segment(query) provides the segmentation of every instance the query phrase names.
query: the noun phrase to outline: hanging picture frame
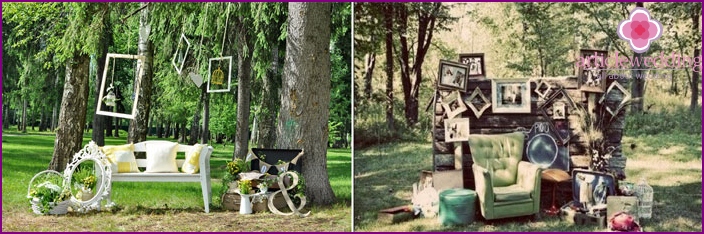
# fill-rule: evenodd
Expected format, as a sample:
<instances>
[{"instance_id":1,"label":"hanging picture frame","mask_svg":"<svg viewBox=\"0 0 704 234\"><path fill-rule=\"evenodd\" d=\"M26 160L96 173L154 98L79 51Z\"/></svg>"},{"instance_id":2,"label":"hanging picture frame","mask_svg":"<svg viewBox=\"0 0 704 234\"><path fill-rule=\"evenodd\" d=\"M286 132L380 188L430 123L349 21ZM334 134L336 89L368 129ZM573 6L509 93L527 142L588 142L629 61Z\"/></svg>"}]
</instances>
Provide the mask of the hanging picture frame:
<instances>
[{"instance_id":1,"label":"hanging picture frame","mask_svg":"<svg viewBox=\"0 0 704 234\"><path fill-rule=\"evenodd\" d=\"M225 92L229 92L231 89L231 83L232 61L232 56L228 56L224 57L210 58L209 60L207 93ZM227 71L223 71L223 69L227 69Z\"/></svg>"},{"instance_id":2,"label":"hanging picture frame","mask_svg":"<svg viewBox=\"0 0 704 234\"><path fill-rule=\"evenodd\" d=\"M530 83L528 79L492 79L492 91L493 95L492 100L492 112L497 113L530 113L531 109L530 90L529 92Z\"/></svg>"},{"instance_id":3,"label":"hanging picture frame","mask_svg":"<svg viewBox=\"0 0 704 234\"><path fill-rule=\"evenodd\" d=\"M181 74L191 45L187 37L182 33L180 37L179 42L177 46L177 48L172 59L172 64L176 70L179 75Z\"/></svg>"},{"instance_id":4,"label":"hanging picture frame","mask_svg":"<svg viewBox=\"0 0 704 234\"><path fill-rule=\"evenodd\" d=\"M580 56L578 59L578 86L580 90L584 92L603 93L606 87L606 75L608 51L584 49L585 50L580 50Z\"/></svg>"},{"instance_id":5,"label":"hanging picture frame","mask_svg":"<svg viewBox=\"0 0 704 234\"><path fill-rule=\"evenodd\" d=\"M556 91L542 104L538 108L545 119L549 120L550 127L555 134L554 134L563 145L568 143L572 137L569 124L568 117L577 111L577 106L576 104L564 88L561 88Z\"/></svg>"},{"instance_id":6,"label":"hanging picture frame","mask_svg":"<svg viewBox=\"0 0 704 234\"><path fill-rule=\"evenodd\" d=\"M630 92L626 89L617 81L613 81L607 90L601 98L599 104L603 105L606 111L613 116L616 116L620 111L626 104L627 102L631 100L631 96Z\"/></svg>"},{"instance_id":7,"label":"hanging picture frame","mask_svg":"<svg viewBox=\"0 0 704 234\"><path fill-rule=\"evenodd\" d=\"M483 93L479 87L476 87L474 91L469 95L464 95L464 101L467 106L471 109L477 119L479 119L485 110L491 107L491 102Z\"/></svg>"},{"instance_id":8,"label":"hanging picture frame","mask_svg":"<svg viewBox=\"0 0 704 234\"><path fill-rule=\"evenodd\" d=\"M462 113L467 110L467 108L461 97L459 91L456 91L444 99L442 104L443 108L444 109L448 119L452 119L454 118Z\"/></svg>"},{"instance_id":9,"label":"hanging picture frame","mask_svg":"<svg viewBox=\"0 0 704 234\"><path fill-rule=\"evenodd\" d=\"M445 142L456 142L467 141L470 133L470 118L456 118L454 119L447 119L443 122L445 122Z\"/></svg>"},{"instance_id":10,"label":"hanging picture frame","mask_svg":"<svg viewBox=\"0 0 704 234\"><path fill-rule=\"evenodd\" d=\"M539 81L535 81L536 85L536 87L534 91L538 96L540 99L540 101L548 99L553 90L553 87L551 83L546 81L545 79L540 79Z\"/></svg>"},{"instance_id":11,"label":"hanging picture frame","mask_svg":"<svg viewBox=\"0 0 704 234\"><path fill-rule=\"evenodd\" d=\"M440 60L438 75L439 80L438 83L438 87L440 87L457 90L464 92L466 92L468 87L467 76L469 69L467 65L456 62L445 60Z\"/></svg>"},{"instance_id":12,"label":"hanging picture frame","mask_svg":"<svg viewBox=\"0 0 704 234\"><path fill-rule=\"evenodd\" d=\"M105 66L103 70L103 75L97 103L96 114L121 118L132 119L136 116L139 97L140 82L143 74L143 65L145 61L145 57L140 55L118 54L108 53L106 57ZM128 79L124 77L133 77Z\"/></svg>"},{"instance_id":13,"label":"hanging picture frame","mask_svg":"<svg viewBox=\"0 0 704 234\"><path fill-rule=\"evenodd\" d=\"M484 79L486 76L485 66L484 59L484 53L465 53L459 55L459 59L460 63L467 65L469 68L467 75L470 79L474 78L475 79Z\"/></svg>"}]
</instances>

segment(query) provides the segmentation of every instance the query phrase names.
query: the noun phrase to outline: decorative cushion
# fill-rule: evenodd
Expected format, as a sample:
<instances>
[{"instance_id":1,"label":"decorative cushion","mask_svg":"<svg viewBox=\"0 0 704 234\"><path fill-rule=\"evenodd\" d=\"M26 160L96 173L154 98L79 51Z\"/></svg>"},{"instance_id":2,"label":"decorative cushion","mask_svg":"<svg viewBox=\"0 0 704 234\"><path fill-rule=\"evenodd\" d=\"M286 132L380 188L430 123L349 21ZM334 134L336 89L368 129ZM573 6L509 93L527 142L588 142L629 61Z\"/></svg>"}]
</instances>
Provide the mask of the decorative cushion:
<instances>
[{"instance_id":1,"label":"decorative cushion","mask_svg":"<svg viewBox=\"0 0 704 234\"><path fill-rule=\"evenodd\" d=\"M146 148L147 165L145 172L149 172L153 173L158 172L178 172L178 167L176 162L176 158L178 146L178 143L163 141L165 142L151 142L147 143Z\"/></svg>"},{"instance_id":2,"label":"decorative cushion","mask_svg":"<svg viewBox=\"0 0 704 234\"><path fill-rule=\"evenodd\" d=\"M134 144L124 144L126 145L112 146L106 146L102 147L102 151L107 157L112 164L111 165L113 173L127 173L140 172L138 167L134 153Z\"/></svg>"},{"instance_id":3,"label":"decorative cushion","mask_svg":"<svg viewBox=\"0 0 704 234\"><path fill-rule=\"evenodd\" d=\"M494 187L493 189L495 196L495 201L499 202L500 201L515 201L527 199L530 199L531 197L530 191L521 187L518 185L510 185L512 186L498 187Z\"/></svg>"},{"instance_id":4,"label":"decorative cushion","mask_svg":"<svg viewBox=\"0 0 704 234\"><path fill-rule=\"evenodd\" d=\"M523 154L524 134L520 132L515 133L488 135L470 135L468 140L473 161L484 168L489 168L490 163L493 169L492 180L494 187L501 187L511 185L516 183L518 162L520 162Z\"/></svg>"},{"instance_id":5,"label":"decorative cushion","mask_svg":"<svg viewBox=\"0 0 704 234\"><path fill-rule=\"evenodd\" d=\"M195 144L187 153L186 151L185 160L182 166L182 172L187 173L193 174L198 173L199 169L199 163L200 153L203 148L206 145L200 144Z\"/></svg>"}]
</instances>

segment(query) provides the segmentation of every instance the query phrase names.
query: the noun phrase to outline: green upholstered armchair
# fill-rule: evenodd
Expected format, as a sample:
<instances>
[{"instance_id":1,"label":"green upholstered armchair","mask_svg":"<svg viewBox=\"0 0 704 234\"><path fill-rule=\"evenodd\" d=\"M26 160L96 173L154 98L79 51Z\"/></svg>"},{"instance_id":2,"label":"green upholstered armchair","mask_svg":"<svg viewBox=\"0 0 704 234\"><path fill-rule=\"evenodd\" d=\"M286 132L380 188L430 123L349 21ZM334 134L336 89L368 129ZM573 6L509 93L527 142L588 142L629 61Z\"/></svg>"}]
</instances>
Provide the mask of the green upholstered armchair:
<instances>
[{"instance_id":1,"label":"green upholstered armchair","mask_svg":"<svg viewBox=\"0 0 704 234\"><path fill-rule=\"evenodd\" d=\"M525 161L521 161L524 147L524 133L514 133L491 135L470 135L469 140L470 150L474 163L472 168L475 179L475 187L480 202L481 214L488 220L509 217L523 216L534 214L538 217L540 209L540 184L541 180L540 173L541 169L536 165Z\"/></svg>"}]
</instances>

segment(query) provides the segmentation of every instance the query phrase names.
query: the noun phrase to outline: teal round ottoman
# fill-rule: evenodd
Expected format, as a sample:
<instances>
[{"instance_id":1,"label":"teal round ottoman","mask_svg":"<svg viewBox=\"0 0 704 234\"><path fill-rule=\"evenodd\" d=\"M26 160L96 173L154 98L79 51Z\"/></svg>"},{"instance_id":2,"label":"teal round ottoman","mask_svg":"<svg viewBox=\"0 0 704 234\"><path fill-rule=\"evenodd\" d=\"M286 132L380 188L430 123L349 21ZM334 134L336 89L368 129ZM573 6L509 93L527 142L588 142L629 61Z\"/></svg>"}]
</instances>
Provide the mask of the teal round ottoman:
<instances>
[{"instance_id":1,"label":"teal round ottoman","mask_svg":"<svg viewBox=\"0 0 704 234\"><path fill-rule=\"evenodd\" d=\"M442 225L450 226L451 225L465 225L470 224L474 221L475 209L475 204L477 197L477 195L475 191L467 189L447 189L439 193L439 220Z\"/></svg>"}]
</instances>

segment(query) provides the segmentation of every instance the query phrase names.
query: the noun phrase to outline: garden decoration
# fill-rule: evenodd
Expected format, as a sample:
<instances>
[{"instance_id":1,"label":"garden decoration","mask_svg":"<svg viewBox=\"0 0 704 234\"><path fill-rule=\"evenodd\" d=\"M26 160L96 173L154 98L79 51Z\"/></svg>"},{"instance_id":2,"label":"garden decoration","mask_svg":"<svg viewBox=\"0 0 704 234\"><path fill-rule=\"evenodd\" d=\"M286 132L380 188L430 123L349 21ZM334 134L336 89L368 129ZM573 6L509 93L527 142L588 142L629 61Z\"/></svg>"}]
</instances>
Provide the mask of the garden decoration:
<instances>
[{"instance_id":1,"label":"garden decoration","mask_svg":"<svg viewBox=\"0 0 704 234\"><path fill-rule=\"evenodd\" d=\"M302 178L299 178L299 174L291 171L287 171L280 174L279 173L278 184L281 190L272 193L269 198L268 205L270 211L275 214L287 216L294 215L294 214L300 217L305 217L310 215L310 211L306 213L301 213L300 211L306 204L306 196L299 193L293 196L300 199L300 204L297 208L289 196L288 191L292 190L298 186ZM278 210L274 204L274 197L279 193L283 196L288 206L291 211L290 213L284 213ZM286 176L291 176L293 182L288 188L284 184L284 180Z\"/></svg>"},{"instance_id":2,"label":"garden decoration","mask_svg":"<svg viewBox=\"0 0 704 234\"><path fill-rule=\"evenodd\" d=\"M531 113L531 103L529 87L530 87L530 81L526 79L492 79L492 91L493 95L492 100L492 113Z\"/></svg>"},{"instance_id":3,"label":"garden decoration","mask_svg":"<svg viewBox=\"0 0 704 234\"><path fill-rule=\"evenodd\" d=\"M467 110L467 108L464 102L463 101L459 91L455 91L448 95L447 97L443 98L443 105L442 103L443 108L447 114L447 119L452 119Z\"/></svg>"},{"instance_id":4,"label":"garden decoration","mask_svg":"<svg viewBox=\"0 0 704 234\"><path fill-rule=\"evenodd\" d=\"M600 50L580 50L579 66L578 75L578 85L581 91L591 93L603 93L606 85L605 69L607 69L606 60L609 52Z\"/></svg>"},{"instance_id":5,"label":"garden decoration","mask_svg":"<svg viewBox=\"0 0 704 234\"><path fill-rule=\"evenodd\" d=\"M291 161L287 162L280 160L277 161L276 165L273 165L266 162L256 154L250 149L245 159L246 162L250 162L256 160L258 165L257 170L261 173L267 173L271 168L275 168L279 172L283 172L288 171L290 164L294 164L294 165L298 164L298 161L302 155L306 152L302 149ZM261 157L266 157L263 153ZM259 150L258 148L254 150Z\"/></svg>"},{"instance_id":6,"label":"garden decoration","mask_svg":"<svg viewBox=\"0 0 704 234\"><path fill-rule=\"evenodd\" d=\"M228 31L223 29L223 36L221 48L220 53L220 57L212 58L209 61L209 76L207 90L208 93L221 92L229 92L231 88L232 59L232 56L222 56L222 51L224 51L225 39ZM225 74L221 69L222 61L227 60L229 61L228 65L227 80L226 89L224 86L225 78ZM226 29L229 21L230 4L228 3L226 16L225 29ZM213 70L213 61L218 61L217 69ZM211 85L214 86L211 90Z\"/></svg>"},{"instance_id":7,"label":"garden decoration","mask_svg":"<svg viewBox=\"0 0 704 234\"><path fill-rule=\"evenodd\" d=\"M232 56L228 56L224 57L220 57L214 58L209 59L209 75L207 90L208 93L223 92L229 92L231 88L232 59ZM224 60L228 61L226 66L228 70L226 77L225 78L225 74L221 69L220 65ZM213 70L213 62L215 61L218 63L217 68ZM227 83L225 85L225 79Z\"/></svg>"},{"instance_id":8,"label":"garden decoration","mask_svg":"<svg viewBox=\"0 0 704 234\"><path fill-rule=\"evenodd\" d=\"M456 62L445 60L440 60L438 75L438 87L443 87L461 91L466 93L467 89L468 77L469 69L468 65Z\"/></svg>"},{"instance_id":9,"label":"garden decoration","mask_svg":"<svg viewBox=\"0 0 704 234\"><path fill-rule=\"evenodd\" d=\"M111 188L111 179L112 171L111 164L106 155L101 152L96 143L92 141L73 156L72 160L67 166L64 172L65 183L71 192L77 195L71 196L72 206L73 210L79 212L86 212L92 210L100 210L102 200L108 198ZM85 171L89 171L93 173L86 175ZM109 204L106 206L111 206L114 204ZM71 183L75 181L80 183ZM88 198L83 196L91 196Z\"/></svg>"},{"instance_id":10,"label":"garden decoration","mask_svg":"<svg viewBox=\"0 0 704 234\"><path fill-rule=\"evenodd\" d=\"M27 198L29 199L32 209L35 214L50 214L54 215L65 214L68 212L68 208L71 204L70 193L66 186L64 177L58 172L51 170L47 170L36 174L30 181L28 189Z\"/></svg>"},{"instance_id":11,"label":"garden decoration","mask_svg":"<svg viewBox=\"0 0 704 234\"><path fill-rule=\"evenodd\" d=\"M559 169L565 171L569 171L570 166L569 161L569 148L562 144L558 144L559 141L556 138L556 134L550 131L550 125L546 122L536 122L527 134L527 142L525 150L525 155L529 162L535 164L544 169L550 168Z\"/></svg>"},{"instance_id":12,"label":"garden decoration","mask_svg":"<svg viewBox=\"0 0 704 234\"><path fill-rule=\"evenodd\" d=\"M184 65L191 45L187 37L182 32L176 51L175 49L174 55L172 60L172 64L180 76L181 73Z\"/></svg>"},{"instance_id":13,"label":"garden decoration","mask_svg":"<svg viewBox=\"0 0 704 234\"><path fill-rule=\"evenodd\" d=\"M472 111L477 119L479 119L485 110L491 107L491 102L483 93L480 89L479 87L476 87L472 94L464 98L464 102Z\"/></svg>"},{"instance_id":14,"label":"garden decoration","mask_svg":"<svg viewBox=\"0 0 704 234\"><path fill-rule=\"evenodd\" d=\"M536 82L536 87L534 91L537 94L540 99L540 100L544 100L548 99L553 87L552 86L549 82L547 82L543 79L542 79L538 82Z\"/></svg>"},{"instance_id":15,"label":"garden decoration","mask_svg":"<svg viewBox=\"0 0 704 234\"><path fill-rule=\"evenodd\" d=\"M96 114L121 118L134 119L137 112L137 105L139 97L139 92L134 91L139 89L140 81L143 74L143 66L140 65L145 63L145 57L140 55L118 54L108 53L106 57L105 66L107 68L112 67L112 69L104 69L98 100L100 100L96 109ZM131 73L135 75L133 81L134 87L130 89L125 89L124 91L120 91L117 86L114 85L116 73L116 65L118 62L118 58L120 61L129 60L133 63ZM124 113L119 112L117 106L120 100L116 94L120 94L123 96L132 96L133 98L125 101L132 101L131 113L126 107ZM108 78L108 70L111 70L110 75L110 86L106 89L106 85ZM118 67L118 71L123 69L125 67ZM124 93L130 90L134 93Z\"/></svg>"}]
</instances>

